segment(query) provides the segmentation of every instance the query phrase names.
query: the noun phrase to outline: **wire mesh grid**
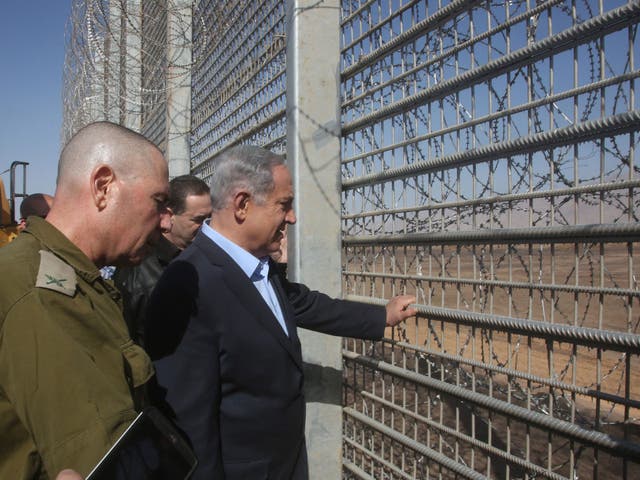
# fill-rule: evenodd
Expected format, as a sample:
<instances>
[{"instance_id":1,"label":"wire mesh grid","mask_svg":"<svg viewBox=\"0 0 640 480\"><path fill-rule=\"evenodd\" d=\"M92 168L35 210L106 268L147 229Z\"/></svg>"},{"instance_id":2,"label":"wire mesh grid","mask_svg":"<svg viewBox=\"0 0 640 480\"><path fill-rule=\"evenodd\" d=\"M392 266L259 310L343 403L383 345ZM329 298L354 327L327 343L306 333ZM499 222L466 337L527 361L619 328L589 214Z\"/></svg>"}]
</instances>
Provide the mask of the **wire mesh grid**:
<instances>
[{"instance_id":1,"label":"wire mesh grid","mask_svg":"<svg viewBox=\"0 0 640 480\"><path fill-rule=\"evenodd\" d=\"M345 339L344 478L634 478L640 474L640 360L638 264L639 161L636 146L639 117L635 95L638 73L637 27L640 5L637 1L342 1L342 64L343 284L347 297L376 303L397 293L416 294L420 314L378 344Z\"/></svg>"},{"instance_id":2,"label":"wire mesh grid","mask_svg":"<svg viewBox=\"0 0 640 480\"><path fill-rule=\"evenodd\" d=\"M212 157L227 147L242 143L257 144L278 152L284 152L286 137L286 78L285 63L286 51L285 22L285 3L279 0L266 1L197 2L195 6L194 24L195 54L198 59L194 67L193 86L193 113L191 151L191 168L195 174L206 180L210 175Z\"/></svg>"},{"instance_id":3,"label":"wire mesh grid","mask_svg":"<svg viewBox=\"0 0 640 480\"><path fill-rule=\"evenodd\" d=\"M142 2L141 8L143 21L141 38L143 55L141 64L142 98L142 105L149 106L143 109L141 122L143 127L142 133L159 147L162 151L166 151L166 115L164 114L166 106L166 78L165 73L168 69L167 48L167 0L151 2Z\"/></svg>"}]
</instances>

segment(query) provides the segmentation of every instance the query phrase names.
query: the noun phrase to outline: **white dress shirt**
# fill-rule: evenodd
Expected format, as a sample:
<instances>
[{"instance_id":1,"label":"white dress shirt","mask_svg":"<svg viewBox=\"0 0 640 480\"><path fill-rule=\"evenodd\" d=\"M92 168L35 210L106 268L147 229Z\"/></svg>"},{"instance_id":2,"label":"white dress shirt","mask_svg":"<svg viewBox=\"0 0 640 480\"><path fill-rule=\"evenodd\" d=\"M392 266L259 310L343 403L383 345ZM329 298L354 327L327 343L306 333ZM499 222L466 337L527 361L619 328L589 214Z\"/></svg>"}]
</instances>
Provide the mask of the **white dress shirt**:
<instances>
[{"instance_id":1,"label":"white dress shirt","mask_svg":"<svg viewBox=\"0 0 640 480\"><path fill-rule=\"evenodd\" d=\"M289 335L282 311L274 288L268 280L269 268L269 257L258 258L253 255L218 232L209 224L210 220L206 220L201 227L202 232L210 239L230 256L253 283L272 312L287 336Z\"/></svg>"}]
</instances>

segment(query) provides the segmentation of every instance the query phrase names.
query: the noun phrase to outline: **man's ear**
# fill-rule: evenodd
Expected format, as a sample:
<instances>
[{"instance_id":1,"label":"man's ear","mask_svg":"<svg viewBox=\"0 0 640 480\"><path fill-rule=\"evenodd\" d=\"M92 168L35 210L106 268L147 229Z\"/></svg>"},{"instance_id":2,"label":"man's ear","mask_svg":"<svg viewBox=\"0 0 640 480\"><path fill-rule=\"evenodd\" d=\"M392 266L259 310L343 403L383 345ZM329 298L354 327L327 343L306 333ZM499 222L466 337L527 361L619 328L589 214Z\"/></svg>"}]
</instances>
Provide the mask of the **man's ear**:
<instances>
[{"instance_id":1,"label":"man's ear","mask_svg":"<svg viewBox=\"0 0 640 480\"><path fill-rule=\"evenodd\" d=\"M109 165L98 165L93 171L91 177L91 187L94 204L98 207L99 210L103 210L107 205L108 196L114 185L115 179L115 173Z\"/></svg>"},{"instance_id":2,"label":"man's ear","mask_svg":"<svg viewBox=\"0 0 640 480\"><path fill-rule=\"evenodd\" d=\"M249 207L249 200L251 196L248 192L240 190L236 192L233 198L233 202L234 214L237 220L241 222L246 219Z\"/></svg>"},{"instance_id":3,"label":"man's ear","mask_svg":"<svg viewBox=\"0 0 640 480\"><path fill-rule=\"evenodd\" d=\"M163 214L167 215L170 225L173 226L175 213L174 212L172 208L168 206L165 206L165 213Z\"/></svg>"}]
</instances>

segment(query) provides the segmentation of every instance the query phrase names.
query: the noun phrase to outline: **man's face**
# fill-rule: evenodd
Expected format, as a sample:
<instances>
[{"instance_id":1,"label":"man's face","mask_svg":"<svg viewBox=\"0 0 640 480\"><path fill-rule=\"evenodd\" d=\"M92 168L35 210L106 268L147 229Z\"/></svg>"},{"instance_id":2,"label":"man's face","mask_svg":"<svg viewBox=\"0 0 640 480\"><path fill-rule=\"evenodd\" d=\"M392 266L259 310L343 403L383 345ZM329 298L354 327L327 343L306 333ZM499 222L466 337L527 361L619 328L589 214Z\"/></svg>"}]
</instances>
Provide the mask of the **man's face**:
<instances>
[{"instance_id":1,"label":"man's face","mask_svg":"<svg viewBox=\"0 0 640 480\"><path fill-rule=\"evenodd\" d=\"M280 165L273 169L274 190L260 204L255 198L249 197L247 216L243 230L246 242L247 250L255 256L259 258L278 252L287 224L294 224L296 220L293 204L294 197L291 177L287 167Z\"/></svg>"},{"instance_id":2,"label":"man's face","mask_svg":"<svg viewBox=\"0 0 640 480\"><path fill-rule=\"evenodd\" d=\"M168 195L168 172L166 163L159 152L154 151L152 153L155 157L153 163L141 174L135 178L121 179L119 183L120 195L119 206L121 210L122 219L119 223L120 227L115 229L119 234L116 239L117 245L117 264L139 264L150 251L154 242L156 242L162 229L168 229L169 215L166 208L166 203Z\"/></svg>"},{"instance_id":3,"label":"man's face","mask_svg":"<svg viewBox=\"0 0 640 480\"><path fill-rule=\"evenodd\" d=\"M193 240L198 230L204 221L211 216L212 211L211 202L211 198L209 194L201 195L190 195L185 198L185 209L181 214L171 214L171 231L164 235L176 246L181 249L186 248Z\"/></svg>"}]
</instances>

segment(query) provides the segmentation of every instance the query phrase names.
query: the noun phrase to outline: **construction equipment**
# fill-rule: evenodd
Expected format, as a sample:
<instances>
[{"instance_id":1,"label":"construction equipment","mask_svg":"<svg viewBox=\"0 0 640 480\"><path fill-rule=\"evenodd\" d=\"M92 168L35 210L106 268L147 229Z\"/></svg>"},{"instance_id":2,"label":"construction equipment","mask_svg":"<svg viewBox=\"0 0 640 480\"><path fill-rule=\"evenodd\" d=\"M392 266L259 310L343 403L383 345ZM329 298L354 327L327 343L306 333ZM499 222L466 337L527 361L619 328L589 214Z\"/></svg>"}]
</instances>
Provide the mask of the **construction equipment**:
<instances>
[{"instance_id":1,"label":"construction equipment","mask_svg":"<svg viewBox=\"0 0 640 480\"><path fill-rule=\"evenodd\" d=\"M26 175L28 162L13 161L9 169L10 175L10 182L9 195L7 196L4 184L0 177L0 247L10 242L18 234L18 224L15 218L15 207L17 198L23 198L27 196L26 189ZM16 171L18 167L22 167L22 186L21 191L17 191L16 186Z\"/></svg>"}]
</instances>

